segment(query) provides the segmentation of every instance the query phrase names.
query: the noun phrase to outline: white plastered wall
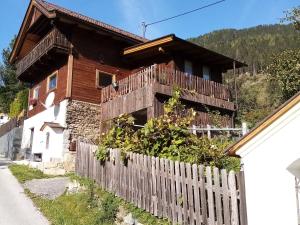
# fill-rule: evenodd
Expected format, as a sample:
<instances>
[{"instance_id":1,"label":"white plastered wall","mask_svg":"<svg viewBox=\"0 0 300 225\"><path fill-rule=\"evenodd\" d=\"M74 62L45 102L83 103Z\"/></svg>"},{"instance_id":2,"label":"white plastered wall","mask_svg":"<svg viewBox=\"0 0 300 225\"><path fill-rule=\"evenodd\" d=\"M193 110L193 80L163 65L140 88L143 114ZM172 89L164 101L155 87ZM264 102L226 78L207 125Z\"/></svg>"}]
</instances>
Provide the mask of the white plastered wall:
<instances>
[{"instance_id":1,"label":"white plastered wall","mask_svg":"<svg viewBox=\"0 0 300 225\"><path fill-rule=\"evenodd\" d=\"M63 100L59 105L53 106L34 116L24 121L22 144L22 149L28 148L30 144L31 129L34 128L34 133L32 147L32 154L39 153L43 153L43 162L49 162L52 160L63 160L64 152L66 151L64 141L64 130L60 129L47 127L42 131L40 130L45 122L52 122L59 123L61 126L66 127L66 115L68 100ZM46 134L48 131L50 135L49 146L46 150Z\"/></svg>"},{"instance_id":2,"label":"white plastered wall","mask_svg":"<svg viewBox=\"0 0 300 225\"><path fill-rule=\"evenodd\" d=\"M237 152L241 157L245 173L246 197L247 204L248 222L249 225L264 225L268 224L277 225L281 225L285 224L292 225L297 225L297 208L295 186L295 177L288 169L293 162L300 158L300 104L298 103L281 117L243 146Z\"/></svg>"}]
</instances>

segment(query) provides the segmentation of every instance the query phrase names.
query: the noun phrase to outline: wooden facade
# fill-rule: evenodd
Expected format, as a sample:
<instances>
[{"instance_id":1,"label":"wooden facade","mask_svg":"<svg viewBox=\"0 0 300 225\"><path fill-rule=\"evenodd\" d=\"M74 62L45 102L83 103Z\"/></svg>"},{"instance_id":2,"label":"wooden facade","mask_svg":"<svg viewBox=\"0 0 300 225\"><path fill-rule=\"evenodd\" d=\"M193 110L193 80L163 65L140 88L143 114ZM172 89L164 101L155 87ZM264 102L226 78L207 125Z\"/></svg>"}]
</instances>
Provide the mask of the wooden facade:
<instances>
[{"instance_id":1,"label":"wooden facade","mask_svg":"<svg viewBox=\"0 0 300 225\"><path fill-rule=\"evenodd\" d=\"M220 111L229 118L225 124L232 126L232 117L235 111L235 107L228 87L222 84L222 72L232 69L234 60L227 57L195 45L171 35L156 40L150 41L103 23L49 3L38 0L32 0L27 12L11 56L10 62L16 63L18 77L22 81L31 83L29 101L33 96L34 89L40 86L38 103L28 112L29 118L44 110L43 104L49 92L47 88L48 78L53 72L57 72L57 87L50 92L55 92L55 105L65 99L72 99L95 104L101 104L102 121L107 121L123 113L134 113L141 110L146 111L147 118L160 115L162 111L164 100L171 96L173 87L177 86L183 90L182 100L190 107L198 108L199 114L199 123L204 124L209 121L203 105ZM111 85L99 88L97 80L97 71L115 75L117 88ZM209 80L203 79L203 66L209 66L211 72ZM191 62L193 74L187 74L184 67L186 59ZM237 63L237 67L243 66L241 63Z\"/></svg>"}]
</instances>

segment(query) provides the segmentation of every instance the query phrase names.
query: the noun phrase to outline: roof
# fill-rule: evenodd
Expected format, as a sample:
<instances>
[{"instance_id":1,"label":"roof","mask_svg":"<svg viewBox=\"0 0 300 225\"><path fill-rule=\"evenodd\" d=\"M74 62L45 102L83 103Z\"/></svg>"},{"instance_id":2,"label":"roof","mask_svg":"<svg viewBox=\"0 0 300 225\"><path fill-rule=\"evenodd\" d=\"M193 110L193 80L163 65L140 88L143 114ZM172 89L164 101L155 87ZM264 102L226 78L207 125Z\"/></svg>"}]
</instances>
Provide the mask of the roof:
<instances>
[{"instance_id":1,"label":"roof","mask_svg":"<svg viewBox=\"0 0 300 225\"><path fill-rule=\"evenodd\" d=\"M103 28L125 36L142 42L148 41L148 40L144 38L134 34L121 29L110 25L100 21L94 19L83 15L81 14L67 9L56 5L45 1L43 0L34 0L38 3L42 5L50 12L56 11L60 13L62 13L85 22L98 26L99 28Z\"/></svg>"},{"instance_id":2,"label":"roof","mask_svg":"<svg viewBox=\"0 0 300 225\"><path fill-rule=\"evenodd\" d=\"M280 118L287 112L297 104L300 103L300 92L299 92L282 105L275 111L269 116L260 123L254 128L246 135L237 142L228 148L226 152L230 155L236 155L236 152L242 147L267 128L277 120Z\"/></svg>"},{"instance_id":3,"label":"roof","mask_svg":"<svg viewBox=\"0 0 300 225\"><path fill-rule=\"evenodd\" d=\"M191 56L204 63L211 63L215 64L216 62L224 66L228 69L233 68L233 62L235 62L237 68L247 66L246 64L237 60L221 54L208 49L188 41L182 39L173 34L165 36L152 40L132 46L125 49L122 54L128 58L135 58L133 57L139 58L146 57L150 54L159 54L159 50L174 51L180 51L185 52Z\"/></svg>"},{"instance_id":4,"label":"roof","mask_svg":"<svg viewBox=\"0 0 300 225\"><path fill-rule=\"evenodd\" d=\"M77 20L82 23L84 23L90 26L95 26L96 28L101 29L131 40L137 43L145 42L149 40L142 37L118 28L105 23L83 15L81 14L42 0L31 0L27 10L15 43L13 49L12 53L10 57L10 61L13 62L15 55L16 51L19 47L20 43L24 38L23 34L27 25L28 27L28 21L27 21L31 14L33 7L35 7L41 11L48 19L53 19L59 16L67 16Z\"/></svg>"},{"instance_id":5,"label":"roof","mask_svg":"<svg viewBox=\"0 0 300 225\"><path fill-rule=\"evenodd\" d=\"M50 122L44 122L44 123L40 129L40 131L43 131L47 126L51 128L63 129L66 127L64 127L58 123Z\"/></svg>"}]
</instances>

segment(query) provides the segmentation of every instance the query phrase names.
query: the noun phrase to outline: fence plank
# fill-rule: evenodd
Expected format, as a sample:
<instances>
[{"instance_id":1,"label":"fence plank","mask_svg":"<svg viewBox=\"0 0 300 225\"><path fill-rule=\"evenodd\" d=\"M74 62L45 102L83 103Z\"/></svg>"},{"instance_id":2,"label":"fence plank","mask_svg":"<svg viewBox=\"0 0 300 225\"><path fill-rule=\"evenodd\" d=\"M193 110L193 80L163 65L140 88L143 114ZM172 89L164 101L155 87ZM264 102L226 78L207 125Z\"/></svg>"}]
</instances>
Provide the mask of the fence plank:
<instances>
[{"instance_id":1,"label":"fence plank","mask_svg":"<svg viewBox=\"0 0 300 225\"><path fill-rule=\"evenodd\" d=\"M227 172L226 170L222 170L221 172L222 182L223 201L224 219L224 223L225 225L229 225L231 224L230 217L230 211L229 204L230 206L229 199L229 192L228 185Z\"/></svg>"},{"instance_id":2,"label":"fence plank","mask_svg":"<svg viewBox=\"0 0 300 225\"><path fill-rule=\"evenodd\" d=\"M170 196L171 200L171 207L170 205L171 211L171 215L172 221L175 225L177 223L176 208L176 193L175 188L176 190L175 176L174 161L171 160L170 163L170 176L171 194Z\"/></svg>"},{"instance_id":3,"label":"fence plank","mask_svg":"<svg viewBox=\"0 0 300 225\"><path fill-rule=\"evenodd\" d=\"M152 189L151 194L152 202L151 200L152 204L152 211L151 211L156 217L157 215L157 186L156 177L157 179L156 170L156 161L155 157L153 157L151 158L152 174Z\"/></svg>"},{"instance_id":4,"label":"fence plank","mask_svg":"<svg viewBox=\"0 0 300 225\"><path fill-rule=\"evenodd\" d=\"M229 186L231 198L231 205L232 209L231 214L231 224L234 225L239 225L238 214L237 194L236 187L236 179L235 175L233 171L230 171L229 174Z\"/></svg>"},{"instance_id":5,"label":"fence plank","mask_svg":"<svg viewBox=\"0 0 300 225\"><path fill-rule=\"evenodd\" d=\"M186 224L188 223L188 214L187 197L186 180L186 174L185 167L185 163L181 162L180 165L181 182L182 186L182 196L181 196L183 203L183 223Z\"/></svg>"},{"instance_id":6,"label":"fence plank","mask_svg":"<svg viewBox=\"0 0 300 225\"><path fill-rule=\"evenodd\" d=\"M193 185L191 171L191 166L188 162L186 165L187 181L187 190L188 196L187 201L188 201L189 219L189 224L194 224L194 202L193 197L194 199L193 192Z\"/></svg>"},{"instance_id":7,"label":"fence plank","mask_svg":"<svg viewBox=\"0 0 300 225\"><path fill-rule=\"evenodd\" d=\"M232 170L228 175L226 170L213 169L213 175L211 167L206 167L206 171L202 165L191 165L187 163L156 158L129 152L127 166L122 163L119 150L110 150L109 157L105 162L101 163L95 159L93 152L98 148L95 146L79 141L76 145L77 147L75 168L78 175L84 176L95 180L101 187L142 208L156 216L168 218L174 224L207 225L247 225L247 218L245 204L245 196L244 177L242 172L235 174Z\"/></svg>"},{"instance_id":8,"label":"fence plank","mask_svg":"<svg viewBox=\"0 0 300 225\"><path fill-rule=\"evenodd\" d=\"M195 217L196 225L201 225L201 220L202 220L201 216L200 195L200 189L199 183L198 168L196 164L194 164L192 165L193 177L194 192L195 210Z\"/></svg>"},{"instance_id":9,"label":"fence plank","mask_svg":"<svg viewBox=\"0 0 300 225\"><path fill-rule=\"evenodd\" d=\"M209 225L214 225L215 223L214 201L213 196L212 178L211 169L210 167L206 167L206 171L207 185L207 190L208 212L208 219Z\"/></svg>"},{"instance_id":10,"label":"fence plank","mask_svg":"<svg viewBox=\"0 0 300 225\"><path fill-rule=\"evenodd\" d=\"M163 217L167 217L168 216L167 213L166 195L166 184L165 167L165 161L164 159L160 159L160 165L161 179L162 199L162 215Z\"/></svg>"},{"instance_id":11,"label":"fence plank","mask_svg":"<svg viewBox=\"0 0 300 225\"><path fill-rule=\"evenodd\" d=\"M221 198L220 187L220 183L219 170L218 168L214 168L214 181L215 197L216 207L217 219L217 223L218 225L222 225L223 224L222 211Z\"/></svg>"},{"instance_id":12,"label":"fence plank","mask_svg":"<svg viewBox=\"0 0 300 225\"><path fill-rule=\"evenodd\" d=\"M237 178L238 180L239 193L240 199L240 217L241 225L247 225L247 218L246 203L245 186L244 171L240 171L238 174Z\"/></svg>"},{"instance_id":13,"label":"fence plank","mask_svg":"<svg viewBox=\"0 0 300 225\"><path fill-rule=\"evenodd\" d=\"M180 170L180 166L178 161L175 161L175 170L176 188L176 202L177 202L176 206L177 216L177 220L179 224L182 224L183 220L182 215L182 196L181 189L182 191L181 185Z\"/></svg>"},{"instance_id":14,"label":"fence plank","mask_svg":"<svg viewBox=\"0 0 300 225\"><path fill-rule=\"evenodd\" d=\"M163 216L162 211L162 200L161 191L162 193L161 186L161 181L160 164L160 159L158 158L156 158L156 167L157 183L157 213L158 211L157 215L158 217L162 217Z\"/></svg>"}]
</instances>

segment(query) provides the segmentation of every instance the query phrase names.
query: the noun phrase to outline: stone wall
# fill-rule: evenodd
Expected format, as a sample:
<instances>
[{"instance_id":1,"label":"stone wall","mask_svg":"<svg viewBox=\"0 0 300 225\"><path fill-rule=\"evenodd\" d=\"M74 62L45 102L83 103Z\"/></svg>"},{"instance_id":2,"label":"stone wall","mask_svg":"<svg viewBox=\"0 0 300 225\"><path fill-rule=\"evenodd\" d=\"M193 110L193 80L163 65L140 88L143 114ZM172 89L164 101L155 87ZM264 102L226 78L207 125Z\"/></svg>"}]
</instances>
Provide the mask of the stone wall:
<instances>
[{"instance_id":1,"label":"stone wall","mask_svg":"<svg viewBox=\"0 0 300 225\"><path fill-rule=\"evenodd\" d=\"M91 141L97 143L99 139L100 135L100 105L93 104L75 100L71 100L68 104L67 108L66 121L68 131L70 136L69 140L72 141L76 140L80 137Z\"/></svg>"}]
</instances>

